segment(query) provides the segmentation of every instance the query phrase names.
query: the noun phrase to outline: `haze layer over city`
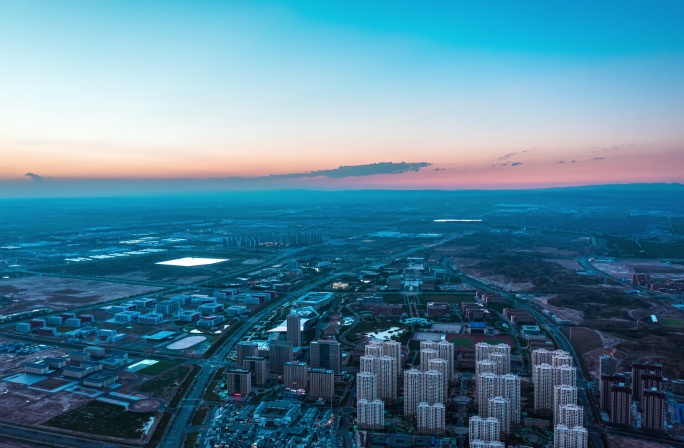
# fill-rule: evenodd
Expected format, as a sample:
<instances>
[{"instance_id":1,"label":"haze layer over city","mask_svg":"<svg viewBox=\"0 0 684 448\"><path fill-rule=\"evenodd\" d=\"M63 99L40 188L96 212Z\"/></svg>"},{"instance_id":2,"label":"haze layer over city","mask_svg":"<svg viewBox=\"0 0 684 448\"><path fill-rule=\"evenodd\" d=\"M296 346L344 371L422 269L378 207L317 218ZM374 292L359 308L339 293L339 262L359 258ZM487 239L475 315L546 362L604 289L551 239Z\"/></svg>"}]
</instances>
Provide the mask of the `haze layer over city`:
<instances>
[{"instance_id":1,"label":"haze layer over city","mask_svg":"<svg viewBox=\"0 0 684 448\"><path fill-rule=\"evenodd\" d=\"M222 448L226 447L657 448L684 446L684 40L682 4L501 2L483 5L454 2L144 2L26 1L0 4L0 156L0 448L59 447Z\"/></svg>"}]
</instances>

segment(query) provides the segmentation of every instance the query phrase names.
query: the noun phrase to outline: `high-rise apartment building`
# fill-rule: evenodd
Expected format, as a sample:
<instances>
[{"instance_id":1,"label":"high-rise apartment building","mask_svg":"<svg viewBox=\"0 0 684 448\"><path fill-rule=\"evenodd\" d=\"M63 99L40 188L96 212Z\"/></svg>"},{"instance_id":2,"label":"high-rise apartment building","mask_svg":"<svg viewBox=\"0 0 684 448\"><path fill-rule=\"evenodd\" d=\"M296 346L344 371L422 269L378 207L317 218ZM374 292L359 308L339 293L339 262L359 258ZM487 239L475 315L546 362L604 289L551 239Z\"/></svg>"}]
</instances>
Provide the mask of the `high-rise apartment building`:
<instances>
[{"instance_id":1,"label":"high-rise apartment building","mask_svg":"<svg viewBox=\"0 0 684 448\"><path fill-rule=\"evenodd\" d=\"M357 376L356 390L357 400L363 399L371 402L377 399L377 376L375 373L367 372L359 372Z\"/></svg>"},{"instance_id":2,"label":"high-rise apartment building","mask_svg":"<svg viewBox=\"0 0 684 448\"><path fill-rule=\"evenodd\" d=\"M309 371L309 395L313 400L322 399L328 402L332 403L334 396L334 371L329 369L311 368Z\"/></svg>"},{"instance_id":3,"label":"high-rise apartment building","mask_svg":"<svg viewBox=\"0 0 684 448\"><path fill-rule=\"evenodd\" d=\"M245 369L232 369L226 371L226 387L228 395L235 395L246 396L250 394L251 390L251 375L249 371Z\"/></svg>"},{"instance_id":4,"label":"high-rise apartment building","mask_svg":"<svg viewBox=\"0 0 684 448\"><path fill-rule=\"evenodd\" d=\"M421 340L420 342L420 346L419 348L421 351L425 349L437 350L438 348L438 343L434 341L428 340Z\"/></svg>"},{"instance_id":5,"label":"high-rise apartment building","mask_svg":"<svg viewBox=\"0 0 684 448\"><path fill-rule=\"evenodd\" d=\"M372 355L364 355L360 357L360 372L364 372L375 373L379 370L378 363L380 358Z\"/></svg>"},{"instance_id":6,"label":"high-rise apartment building","mask_svg":"<svg viewBox=\"0 0 684 448\"><path fill-rule=\"evenodd\" d=\"M510 352L497 352L489 354L489 359L493 364L493 372L498 375L504 375L510 373Z\"/></svg>"},{"instance_id":7,"label":"high-rise apartment building","mask_svg":"<svg viewBox=\"0 0 684 448\"><path fill-rule=\"evenodd\" d=\"M534 386L534 410L543 415L551 415L553 407L554 368L549 364L544 363L539 365L535 366L534 375L536 379Z\"/></svg>"},{"instance_id":8,"label":"high-rise apartment building","mask_svg":"<svg viewBox=\"0 0 684 448\"><path fill-rule=\"evenodd\" d=\"M443 340L437 344L438 348L437 349L439 353L439 358L447 360L448 369L446 377L447 386L453 382L454 374L455 370L454 366L455 361L454 352L454 344Z\"/></svg>"},{"instance_id":9,"label":"high-rise apartment building","mask_svg":"<svg viewBox=\"0 0 684 448\"><path fill-rule=\"evenodd\" d=\"M554 352L550 350L546 349L536 349L532 351L530 356L532 365L548 364L551 365Z\"/></svg>"},{"instance_id":10,"label":"high-rise apartment building","mask_svg":"<svg viewBox=\"0 0 684 448\"><path fill-rule=\"evenodd\" d=\"M371 355L363 355L360 360L360 372L364 372L371 373L376 375L377 397L382 400L387 404L394 403L397 399L397 371L396 358L391 356L386 356L378 357Z\"/></svg>"},{"instance_id":11,"label":"high-rise apartment building","mask_svg":"<svg viewBox=\"0 0 684 448\"><path fill-rule=\"evenodd\" d=\"M341 370L341 347L339 342L332 340L320 340L310 343L310 368L320 368L333 370L336 375L340 374Z\"/></svg>"},{"instance_id":12,"label":"high-rise apartment building","mask_svg":"<svg viewBox=\"0 0 684 448\"><path fill-rule=\"evenodd\" d=\"M383 430L384 428L384 402L376 399L371 401L364 399L359 399L357 405L357 415L358 425L360 429Z\"/></svg>"},{"instance_id":13,"label":"high-rise apartment building","mask_svg":"<svg viewBox=\"0 0 684 448\"><path fill-rule=\"evenodd\" d=\"M643 411L642 427L655 430L663 430L665 421L665 402L666 397L664 393L656 388L648 389L642 392L643 398L641 402L641 406Z\"/></svg>"},{"instance_id":14,"label":"high-rise apartment building","mask_svg":"<svg viewBox=\"0 0 684 448\"><path fill-rule=\"evenodd\" d=\"M478 408L478 414L483 417L488 417L488 400L498 395L499 377L500 376L492 373L484 373L486 374L481 374L477 380L476 387L476 397Z\"/></svg>"},{"instance_id":15,"label":"high-rise apartment building","mask_svg":"<svg viewBox=\"0 0 684 448\"><path fill-rule=\"evenodd\" d=\"M488 360L477 361L475 367L475 376L476 382L480 375L486 373L490 373L494 374L495 366L493 362Z\"/></svg>"},{"instance_id":16,"label":"high-rise apartment building","mask_svg":"<svg viewBox=\"0 0 684 448\"><path fill-rule=\"evenodd\" d=\"M307 379L308 375L308 367L305 362L293 361L289 361L284 364L284 388L294 390L306 390L308 383Z\"/></svg>"},{"instance_id":17,"label":"high-rise apartment building","mask_svg":"<svg viewBox=\"0 0 684 448\"><path fill-rule=\"evenodd\" d=\"M569 366L573 366L573 357L567 352L561 350L557 350L553 352L551 365L554 367Z\"/></svg>"},{"instance_id":18,"label":"high-rise apartment building","mask_svg":"<svg viewBox=\"0 0 684 448\"><path fill-rule=\"evenodd\" d=\"M375 373L379 376L378 387L378 398L389 404L393 404L397 399L397 370L396 358L389 356L382 356L378 361L379 370Z\"/></svg>"},{"instance_id":19,"label":"high-rise apartment building","mask_svg":"<svg viewBox=\"0 0 684 448\"><path fill-rule=\"evenodd\" d=\"M511 409L511 419L513 423L520 424L521 420L521 384L520 377L514 374L509 374L499 377L498 394L509 401Z\"/></svg>"},{"instance_id":20,"label":"high-rise apartment building","mask_svg":"<svg viewBox=\"0 0 684 448\"><path fill-rule=\"evenodd\" d=\"M632 380L631 384L633 393L634 400L641 400L642 394L642 386L641 377L643 374L647 374L662 375L662 364L640 363L634 363L632 366Z\"/></svg>"},{"instance_id":21,"label":"high-rise apartment building","mask_svg":"<svg viewBox=\"0 0 684 448\"><path fill-rule=\"evenodd\" d=\"M286 319L286 324L287 340L291 342L294 347L301 347L302 345L301 317L297 312L291 312Z\"/></svg>"},{"instance_id":22,"label":"high-rise apartment building","mask_svg":"<svg viewBox=\"0 0 684 448\"><path fill-rule=\"evenodd\" d=\"M439 354L438 350L430 349L421 349L420 352L420 367L423 372L429 371L429 360L433 359L438 358Z\"/></svg>"},{"instance_id":23,"label":"high-rise apartment building","mask_svg":"<svg viewBox=\"0 0 684 448\"><path fill-rule=\"evenodd\" d=\"M488 417L488 400L495 397L499 396L508 400L510 405L511 421L514 423L519 424L521 420L520 377L514 374L498 375L489 373L480 375L476 387L476 393L475 397L478 405L478 412L481 417Z\"/></svg>"},{"instance_id":24,"label":"high-rise apartment building","mask_svg":"<svg viewBox=\"0 0 684 448\"><path fill-rule=\"evenodd\" d=\"M611 355L606 354L599 357L599 375L615 375L617 372L617 364L618 366L617 358Z\"/></svg>"},{"instance_id":25,"label":"high-rise apartment building","mask_svg":"<svg viewBox=\"0 0 684 448\"><path fill-rule=\"evenodd\" d=\"M445 430L445 406L441 403L436 403L431 405L425 402L418 403L417 412L417 427L418 433L422 434L439 435L444 434Z\"/></svg>"},{"instance_id":26,"label":"high-rise apartment building","mask_svg":"<svg viewBox=\"0 0 684 448\"><path fill-rule=\"evenodd\" d=\"M244 357L249 356L257 356L258 352L258 348L257 344L252 342L246 341L242 341L237 344L236 349L236 364L237 368L243 368L243 361Z\"/></svg>"},{"instance_id":27,"label":"high-rise apartment building","mask_svg":"<svg viewBox=\"0 0 684 448\"><path fill-rule=\"evenodd\" d=\"M373 339L366 344L364 348L365 352L365 355L379 357L383 356L383 343L381 340Z\"/></svg>"},{"instance_id":28,"label":"high-rise apartment building","mask_svg":"<svg viewBox=\"0 0 684 448\"><path fill-rule=\"evenodd\" d=\"M511 406L510 401L500 396L489 399L487 405L488 409L487 416L495 418L499 420L502 434L510 434L511 430Z\"/></svg>"},{"instance_id":29,"label":"high-rise apartment building","mask_svg":"<svg viewBox=\"0 0 684 448\"><path fill-rule=\"evenodd\" d=\"M448 381L449 375L448 368L448 364L447 360L440 358L433 358L428 361L428 370L435 370L441 372L443 377L444 401L448 396Z\"/></svg>"},{"instance_id":30,"label":"high-rise apartment building","mask_svg":"<svg viewBox=\"0 0 684 448\"><path fill-rule=\"evenodd\" d=\"M493 417L483 418L479 416L474 416L469 418L469 437L470 441L479 440L488 442L491 441L499 441L501 432L501 424L499 420Z\"/></svg>"},{"instance_id":31,"label":"high-rise apartment building","mask_svg":"<svg viewBox=\"0 0 684 448\"><path fill-rule=\"evenodd\" d=\"M421 401L422 385L422 381L423 373L416 369L409 369L404 371L403 379L404 381L404 416L408 417L412 417L416 415L418 405Z\"/></svg>"},{"instance_id":32,"label":"high-rise apartment building","mask_svg":"<svg viewBox=\"0 0 684 448\"><path fill-rule=\"evenodd\" d=\"M656 390L662 390L663 378L660 374L646 373L642 373L641 378L641 386L640 384L641 396L639 401L643 401L644 392L655 389Z\"/></svg>"},{"instance_id":33,"label":"high-rise apartment building","mask_svg":"<svg viewBox=\"0 0 684 448\"><path fill-rule=\"evenodd\" d=\"M397 373L398 377L401 373L402 366L401 347L401 343L396 341L383 341L383 349L382 356L390 356L396 359Z\"/></svg>"},{"instance_id":34,"label":"high-rise apartment building","mask_svg":"<svg viewBox=\"0 0 684 448\"><path fill-rule=\"evenodd\" d=\"M416 416L418 403L425 402L430 405L438 403L444 403L444 390L443 386L444 378L442 372L434 370L423 372L416 369L409 369L404 372L404 416Z\"/></svg>"},{"instance_id":35,"label":"high-rise apartment building","mask_svg":"<svg viewBox=\"0 0 684 448\"><path fill-rule=\"evenodd\" d=\"M554 424L560 424L559 419L559 407L572 404L573 405L577 404L577 388L572 386L566 385L561 385L559 386L554 386L554 403L553 412Z\"/></svg>"},{"instance_id":36,"label":"high-rise apartment building","mask_svg":"<svg viewBox=\"0 0 684 448\"><path fill-rule=\"evenodd\" d=\"M586 428L580 426L572 427L568 427L564 425L556 425L554 428L554 448L588 448L588 433Z\"/></svg>"},{"instance_id":37,"label":"high-rise apartment building","mask_svg":"<svg viewBox=\"0 0 684 448\"><path fill-rule=\"evenodd\" d=\"M583 415L584 408L575 404L568 404L559 407L556 420L556 425L564 425L570 427L583 426L584 420L584 413Z\"/></svg>"},{"instance_id":38,"label":"high-rise apartment building","mask_svg":"<svg viewBox=\"0 0 684 448\"><path fill-rule=\"evenodd\" d=\"M274 373L284 373L284 367L285 363L293 360L293 349L292 342L288 341L271 341L269 344L269 360L270 358L269 372Z\"/></svg>"},{"instance_id":39,"label":"high-rise apartment building","mask_svg":"<svg viewBox=\"0 0 684 448\"><path fill-rule=\"evenodd\" d=\"M421 401L427 402L430 405L438 403L444 403L444 390L443 386L444 380L443 373L435 370L429 370L423 374L422 381L422 388Z\"/></svg>"},{"instance_id":40,"label":"high-rise apartment building","mask_svg":"<svg viewBox=\"0 0 684 448\"><path fill-rule=\"evenodd\" d=\"M511 372L511 346L507 344L498 344L494 345L484 342L475 343L475 363L486 360L494 363L493 372L499 375L504 375Z\"/></svg>"},{"instance_id":41,"label":"high-rise apartment building","mask_svg":"<svg viewBox=\"0 0 684 448\"><path fill-rule=\"evenodd\" d=\"M544 363L536 366L535 365L534 376L536 382L534 386L534 407L535 411L543 415L554 415L554 387L562 385L576 386L576 368L565 364L555 367ZM562 354L555 359L563 359ZM554 354L562 351L555 351Z\"/></svg>"},{"instance_id":42,"label":"high-rise apartment building","mask_svg":"<svg viewBox=\"0 0 684 448\"><path fill-rule=\"evenodd\" d=\"M245 356L243 359L243 368L250 371L251 375L251 380L252 384L257 386L262 387L266 385L266 376L267 371L266 366L266 359L262 356Z\"/></svg>"},{"instance_id":43,"label":"high-rise apartment building","mask_svg":"<svg viewBox=\"0 0 684 448\"><path fill-rule=\"evenodd\" d=\"M610 415L612 423L624 425L630 425L631 421L631 405L632 403L633 389L623 384L618 384L611 387L611 398Z\"/></svg>"},{"instance_id":44,"label":"high-rise apartment building","mask_svg":"<svg viewBox=\"0 0 684 448\"><path fill-rule=\"evenodd\" d=\"M624 375L618 374L612 375L602 375L600 379L600 409L606 411L610 411L611 407L611 389L613 385L621 384L625 384L626 380Z\"/></svg>"},{"instance_id":45,"label":"high-rise apartment building","mask_svg":"<svg viewBox=\"0 0 684 448\"><path fill-rule=\"evenodd\" d=\"M565 385L576 386L576 368L568 365L562 365L554 368L554 385Z\"/></svg>"}]
</instances>

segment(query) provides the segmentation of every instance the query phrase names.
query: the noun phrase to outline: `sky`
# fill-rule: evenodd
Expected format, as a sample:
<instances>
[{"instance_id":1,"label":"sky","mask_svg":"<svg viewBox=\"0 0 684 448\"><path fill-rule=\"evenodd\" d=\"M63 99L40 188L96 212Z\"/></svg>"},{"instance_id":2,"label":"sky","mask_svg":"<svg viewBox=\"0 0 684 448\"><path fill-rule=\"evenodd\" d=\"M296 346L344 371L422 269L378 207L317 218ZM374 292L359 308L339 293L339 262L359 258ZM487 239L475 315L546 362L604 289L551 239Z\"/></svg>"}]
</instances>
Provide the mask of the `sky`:
<instances>
[{"instance_id":1,"label":"sky","mask_svg":"<svg viewBox=\"0 0 684 448\"><path fill-rule=\"evenodd\" d=\"M372 1L100 1L0 1L0 196L45 193L92 186L91 192L112 191L125 184L146 188L193 183L198 188L414 188L418 189L523 188L615 183L684 182L684 3L680 1L486 1Z\"/></svg>"}]
</instances>

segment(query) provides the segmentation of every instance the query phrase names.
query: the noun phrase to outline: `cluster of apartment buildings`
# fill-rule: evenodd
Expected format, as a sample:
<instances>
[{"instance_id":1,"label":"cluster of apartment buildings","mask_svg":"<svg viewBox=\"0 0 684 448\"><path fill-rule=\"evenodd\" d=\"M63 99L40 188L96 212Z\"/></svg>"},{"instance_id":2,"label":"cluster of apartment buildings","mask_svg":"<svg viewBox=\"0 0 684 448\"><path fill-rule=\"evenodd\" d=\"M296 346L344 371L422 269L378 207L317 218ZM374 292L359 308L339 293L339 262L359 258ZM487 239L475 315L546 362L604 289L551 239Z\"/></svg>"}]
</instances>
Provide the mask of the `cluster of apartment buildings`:
<instances>
[{"instance_id":1,"label":"cluster of apartment buildings","mask_svg":"<svg viewBox=\"0 0 684 448\"><path fill-rule=\"evenodd\" d=\"M578 405L577 372L573 364L573 358L571 354L562 350L535 349L531 352L532 378L534 389L534 410L538 415L553 417L554 439L554 448L586 448L588 443L588 432L584 425L584 408Z\"/></svg>"},{"instance_id":2,"label":"cluster of apartment buildings","mask_svg":"<svg viewBox=\"0 0 684 448\"><path fill-rule=\"evenodd\" d=\"M645 273L634 273L632 276L632 284L653 290L658 292L670 294L679 294L684 293L684 279L651 279L650 275Z\"/></svg>"},{"instance_id":3,"label":"cluster of apartment buildings","mask_svg":"<svg viewBox=\"0 0 684 448\"><path fill-rule=\"evenodd\" d=\"M490 344L482 342L475 345L475 400L479 414L470 418L469 423L470 448L499 447L504 446L500 439L510 434L513 423L519 424L521 419L521 403L520 394L521 388L520 377L511 373L511 347L507 344Z\"/></svg>"},{"instance_id":4,"label":"cluster of apartment buildings","mask_svg":"<svg viewBox=\"0 0 684 448\"><path fill-rule=\"evenodd\" d=\"M599 372L600 378L599 385L601 410L609 413L611 423L628 426L634 424L638 427L655 430L663 430L665 426L665 416L666 396L663 390L662 364L641 362L632 364L630 376L617 371L618 361L613 355L604 355L599 357Z\"/></svg>"},{"instance_id":5,"label":"cluster of apartment buildings","mask_svg":"<svg viewBox=\"0 0 684 448\"><path fill-rule=\"evenodd\" d=\"M341 374L342 352L340 343L334 340L319 340L311 342L309 346L309 363L294 360L294 347L302 347L302 316L292 311L286 318L286 339L270 341L267 355L260 354L256 342L244 341L238 343L236 349L236 368L227 371L226 376L227 394L245 396L251 392L252 386L265 387L268 375L282 380L284 388L298 394L305 394L312 400L333 403L335 376Z\"/></svg>"}]
</instances>

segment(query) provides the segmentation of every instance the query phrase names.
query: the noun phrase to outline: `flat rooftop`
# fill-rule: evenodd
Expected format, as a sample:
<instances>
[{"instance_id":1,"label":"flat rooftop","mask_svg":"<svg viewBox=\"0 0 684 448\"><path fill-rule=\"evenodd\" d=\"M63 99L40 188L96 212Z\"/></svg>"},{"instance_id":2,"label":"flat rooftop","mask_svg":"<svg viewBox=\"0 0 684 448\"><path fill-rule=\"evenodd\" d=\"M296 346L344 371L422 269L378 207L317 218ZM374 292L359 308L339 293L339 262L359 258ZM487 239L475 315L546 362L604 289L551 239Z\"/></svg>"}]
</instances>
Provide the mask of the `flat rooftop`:
<instances>
[{"instance_id":1,"label":"flat rooftop","mask_svg":"<svg viewBox=\"0 0 684 448\"><path fill-rule=\"evenodd\" d=\"M190 257L183 257L185 258L176 259L155 263L159 265L168 265L175 266L188 267L208 265L229 261L229 259L208 258Z\"/></svg>"},{"instance_id":2,"label":"flat rooftop","mask_svg":"<svg viewBox=\"0 0 684 448\"><path fill-rule=\"evenodd\" d=\"M176 332L168 331L161 331L159 332L149 336L143 336L144 339L155 341L160 341L168 338L176 334Z\"/></svg>"}]
</instances>

